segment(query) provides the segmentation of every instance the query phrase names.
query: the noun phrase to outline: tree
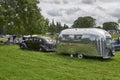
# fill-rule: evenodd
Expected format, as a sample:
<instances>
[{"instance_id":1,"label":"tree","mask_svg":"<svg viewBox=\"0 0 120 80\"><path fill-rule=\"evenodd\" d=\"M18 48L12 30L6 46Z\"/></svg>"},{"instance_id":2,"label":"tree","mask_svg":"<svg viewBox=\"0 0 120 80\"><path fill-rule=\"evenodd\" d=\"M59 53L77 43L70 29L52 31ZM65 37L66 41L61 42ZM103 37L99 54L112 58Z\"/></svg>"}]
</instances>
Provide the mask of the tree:
<instances>
[{"instance_id":1,"label":"tree","mask_svg":"<svg viewBox=\"0 0 120 80\"><path fill-rule=\"evenodd\" d=\"M59 33L63 28L63 27L60 22L56 22L56 33Z\"/></svg>"},{"instance_id":2,"label":"tree","mask_svg":"<svg viewBox=\"0 0 120 80\"><path fill-rule=\"evenodd\" d=\"M43 26L45 26L41 28L43 28L41 33L45 33L48 32L49 26L49 19L45 19L44 24Z\"/></svg>"},{"instance_id":3,"label":"tree","mask_svg":"<svg viewBox=\"0 0 120 80\"><path fill-rule=\"evenodd\" d=\"M37 5L38 2L39 4L39 0L0 0L1 5L3 9L3 10L0 9L2 13L1 15L0 13L0 17L2 14L4 18L4 22L2 22L4 27L4 30L6 34L38 34L45 33L45 29L48 29L44 27L46 27L46 19L43 19L45 18L41 15L40 10Z\"/></svg>"},{"instance_id":4,"label":"tree","mask_svg":"<svg viewBox=\"0 0 120 80\"><path fill-rule=\"evenodd\" d=\"M96 23L95 25L95 19L90 16L86 16L84 17L80 17L76 20L74 22L72 26L74 28L88 28L95 27Z\"/></svg>"},{"instance_id":5,"label":"tree","mask_svg":"<svg viewBox=\"0 0 120 80\"><path fill-rule=\"evenodd\" d=\"M3 16L2 12L4 9L1 5L1 1L0 3L0 15L1 13L0 18L0 34L4 33L3 32L3 26L5 22L4 18L4 14Z\"/></svg>"},{"instance_id":6,"label":"tree","mask_svg":"<svg viewBox=\"0 0 120 80\"><path fill-rule=\"evenodd\" d=\"M63 29L65 29L69 28L69 26L65 24L64 23Z\"/></svg>"},{"instance_id":7,"label":"tree","mask_svg":"<svg viewBox=\"0 0 120 80\"><path fill-rule=\"evenodd\" d=\"M61 25L61 22L56 22L56 25L53 19L52 22L49 27L48 32L50 32L52 34L58 33L62 31L63 29L67 29L68 27L68 25L64 24L64 26Z\"/></svg>"},{"instance_id":8,"label":"tree","mask_svg":"<svg viewBox=\"0 0 120 80\"><path fill-rule=\"evenodd\" d=\"M101 29L103 28L100 26L95 27Z\"/></svg>"},{"instance_id":9,"label":"tree","mask_svg":"<svg viewBox=\"0 0 120 80\"><path fill-rule=\"evenodd\" d=\"M50 24L48 32L52 33L50 34L55 34L56 32L56 26L54 21L53 19L51 24Z\"/></svg>"},{"instance_id":10,"label":"tree","mask_svg":"<svg viewBox=\"0 0 120 80\"><path fill-rule=\"evenodd\" d=\"M20 32L15 30L17 29L17 26L16 28L14 23L16 23L14 21L16 16L16 12L15 9L16 9L18 5L17 6L17 1L15 0L10 1L12 0L1 0L0 2L1 4L2 9L3 8L2 12L1 10L2 14L0 14L4 16L4 22L2 22L3 24L4 32L8 34L13 34L16 32L14 31L18 32Z\"/></svg>"},{"instance_id":11,"label":"tree","mask_svg":"<svg viewBox=\"0 0 120 80\"><path fill-rule=\"evenodd\" d=\"M118 19L118 23L120 23L120 19Z\"/></svg>"},{"instance_id":12,"label":"tree","mask_svg":"<svg viewBox=\"0 0 120 80\"><path fill-rule=\"evenodd\" d=\"M119 27L118 23L114 22L106 22L104 23L103 24L103 29L108 30L118 30L118 25Z\"/></svg>"}]
</instances>

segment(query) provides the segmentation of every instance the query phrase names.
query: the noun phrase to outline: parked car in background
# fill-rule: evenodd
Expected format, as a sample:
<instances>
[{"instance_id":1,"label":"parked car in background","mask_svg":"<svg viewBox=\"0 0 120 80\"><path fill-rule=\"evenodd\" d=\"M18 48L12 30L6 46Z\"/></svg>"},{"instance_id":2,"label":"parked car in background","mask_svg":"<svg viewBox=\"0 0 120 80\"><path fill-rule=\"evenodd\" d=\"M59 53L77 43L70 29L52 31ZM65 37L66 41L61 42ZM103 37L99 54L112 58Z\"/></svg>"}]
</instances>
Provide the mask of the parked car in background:
<instances>
[{"instance_id":1,"label":"parked car in background","mask_svg":"<svg viewBox=\"0 0 120 80\"><path fill-rule=\"evenodd\" d=\"M7 44L19 44L19 43L22 39L21 40L21 35L1 35L0 38L0 43Z\"/></svg>"},{"instance_id":2,"label":"parked car in background","mask_svg":"<svg viewBox=\"0 0 120 80\"><path fill-rule=\"evenodd\" d=\"M113 41L113 45L115 50L120 50L120 45L117 38L114 38Z\"/></svg>"},{"instance_id":3,"label":"parked car in background","mask_svg":"<svg viewBox=\"0 0 120 80\"><path fill-rule=\"evenodd\" d=\"M0 43L5 44L10 44L12 42L11 37L11 35L1 35L0 38Z\"/></svg>"},{"instance_id":4,"label":"parked car in background","mask_svg":"<svg viewBox=\"0 0 120 80\"><path fill-rule=\"evenodd\" d=\"M51 38L47 37L39 36L35 36L37 37L29 37L23 41L19 44L21 49L29 49L33 50L46 51L55 51L55 47L56 47L55 43Z\"/></svg>"}]
</instances>

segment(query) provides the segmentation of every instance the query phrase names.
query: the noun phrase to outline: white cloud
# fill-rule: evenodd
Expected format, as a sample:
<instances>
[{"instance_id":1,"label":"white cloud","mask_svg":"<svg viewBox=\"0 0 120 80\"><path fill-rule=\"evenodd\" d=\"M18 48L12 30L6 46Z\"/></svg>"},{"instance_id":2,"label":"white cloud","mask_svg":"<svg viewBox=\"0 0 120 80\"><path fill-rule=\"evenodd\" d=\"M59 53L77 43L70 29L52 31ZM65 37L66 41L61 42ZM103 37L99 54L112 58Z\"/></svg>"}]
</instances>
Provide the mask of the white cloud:
<instances>
[{"instance_id":1,"label":"white cloud","mask_svg":"<svg viewBox=\"0 0 120 80\"><path fill-rule=\"evenodd\" d=\"M65 11L67 15L73 15L73 14L78 12L82 9L78 8L73 7L73 8L66 9Z\"/></svg>"},{"instance_id":2,"label":"white cloud","mask_svg":"<svg viewBox=\"0 0 120 80\"><path fill-rule=\"evenodd\" d=\"M54 17L56 16L60 16L61 17L62 16L62 12L61 12L58 10L54 8L54 9L49 10L48 9L47 14Z\"/></svg>"},{"instance_id":3,"label":"white cloud","mask_svg":"<svg viewBox=\"0 0 120 80\"><path fill-rule=\"evenodd\" d=\"M110 13L113 17L120 18L120 8L117 8L112 11Z\"/></svg>"},{"instance_id":4,"label":"white cloud","mask_svg":"<svg viewBox=\"0 0 120 80\"><path fill-rule=\"evenodd\" d=\"M83 3L87 4L91 4L97 1L95 0L82 0Z\"/></svg>"},{"instance_id":5,"label":"white cloud","mask_svg":"<svg viewBox=\"0 0 120 80\"><path fill-rule=\"evenodd\" d=\"M99 25L100 25L105 22L110 21L117 21L120 16L120 10L119 3L120 5L120 0L41 0L39 7L43 10L41 11L43 15L44 16L50 20L50 21L54 19L56 21L62 22L64 25L64 23L69 25L71 26L76 19L81 16L91 16L95 18L96 19L96 23Z\"/></svg>"}]
</instances>

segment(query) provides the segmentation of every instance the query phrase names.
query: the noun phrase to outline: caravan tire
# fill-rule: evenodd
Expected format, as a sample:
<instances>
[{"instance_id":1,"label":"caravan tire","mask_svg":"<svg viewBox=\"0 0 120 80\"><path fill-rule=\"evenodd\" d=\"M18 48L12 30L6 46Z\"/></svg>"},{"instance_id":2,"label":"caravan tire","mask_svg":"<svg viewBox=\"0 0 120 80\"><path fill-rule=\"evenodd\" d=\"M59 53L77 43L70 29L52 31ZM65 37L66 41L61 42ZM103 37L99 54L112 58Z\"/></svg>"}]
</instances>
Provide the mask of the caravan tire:
<instances>
[{"instance_id":1,"label":"caravan tire","mask_svg":"<svg viewBox=\"0 0 120 80\"><path fill-rule=\"evenodd\" d=\"M83 57L83 54L79 54L76 56L80 59L84 58Z\"/></svg>"}]
</instances>

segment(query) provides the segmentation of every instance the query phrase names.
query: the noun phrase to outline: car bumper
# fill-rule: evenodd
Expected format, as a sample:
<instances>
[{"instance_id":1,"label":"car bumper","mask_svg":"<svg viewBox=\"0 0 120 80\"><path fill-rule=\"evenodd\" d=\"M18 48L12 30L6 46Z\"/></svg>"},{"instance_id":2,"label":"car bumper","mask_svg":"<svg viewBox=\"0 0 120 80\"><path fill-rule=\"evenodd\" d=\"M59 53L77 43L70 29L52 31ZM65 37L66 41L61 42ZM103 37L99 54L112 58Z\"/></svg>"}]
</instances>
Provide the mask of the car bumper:
<instances>
[{"instance_id":1,"label":"car bumper","mask_svg":"<svg viewBox=\"0 0 120 80\"><path fill-rule=\"evenodd\" d=\"M120 50L120 45L114 45L114 49L116 50Z\"/></svg>"},{"instance_id":2,"label":"car bumper","mask_svg":"<svg viewBox=\"0 0 120 80\"><path fill-rule=\"evenodd\" d=\"M56 49L47 49L44 51L50 51L54 52Z\"/></svg>"}]
</instances>

